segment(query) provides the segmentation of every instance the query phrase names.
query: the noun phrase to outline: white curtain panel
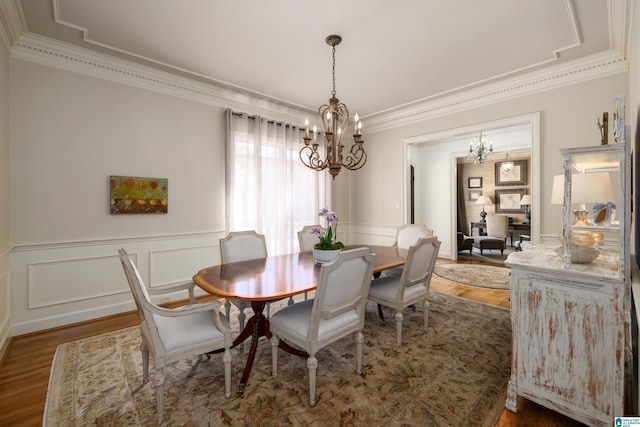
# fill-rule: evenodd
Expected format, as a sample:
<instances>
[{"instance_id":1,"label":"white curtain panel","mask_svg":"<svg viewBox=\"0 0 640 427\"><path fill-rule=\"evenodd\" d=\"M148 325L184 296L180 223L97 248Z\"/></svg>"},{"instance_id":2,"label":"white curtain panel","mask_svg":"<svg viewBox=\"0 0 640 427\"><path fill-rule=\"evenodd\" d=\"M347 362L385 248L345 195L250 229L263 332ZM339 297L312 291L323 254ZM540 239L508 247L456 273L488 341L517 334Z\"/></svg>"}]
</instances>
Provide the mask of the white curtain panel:
<instances>
[{"instance_id":1,"label":"white curtain panel","mask_svg":"<svg viewBox=\"0 0 640 427\"><path fill-rule=\"evenodd\" d=\"M226 198L227 232L232 231L254 230L265 235L269 255L297 252L299 246L297 232L306 225L319 223L318 213L321 208L329 205L331 184L326 171L315 171L304 166L299 157L299 151L303 144L304 129L288 124L271 120L261 117L227 110L226 163Z\"/></svg>"}]
</instances>

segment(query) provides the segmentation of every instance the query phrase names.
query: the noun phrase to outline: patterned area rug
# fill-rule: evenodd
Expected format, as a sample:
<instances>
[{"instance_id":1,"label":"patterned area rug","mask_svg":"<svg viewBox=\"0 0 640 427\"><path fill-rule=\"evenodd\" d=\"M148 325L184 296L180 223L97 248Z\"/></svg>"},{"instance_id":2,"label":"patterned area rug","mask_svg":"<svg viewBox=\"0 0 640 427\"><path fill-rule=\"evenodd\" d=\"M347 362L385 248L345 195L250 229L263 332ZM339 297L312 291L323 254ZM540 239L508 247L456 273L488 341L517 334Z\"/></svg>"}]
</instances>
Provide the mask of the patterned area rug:
<instances>
[{"instance_id":1,"label":"patterned area rug","mask_svg":"<svg viewBox=\"0 0 640 427\"><path fill-rule=\"evenodd\" d=\"M457 257L459 259L466 259L478 261L478 260L500 264L504 264L504 262L507 258L509 254L515 252L515 249L508 245L502 254L499 250L484 250L482 254L481 254L479 249L473 248L472 252L473 253L469 254L468 250L458 252Z\"/></svg>"},{"instance_id":2,"label":"patterned area rug","mask_svg":"<svg viewBox=\"0 0 640 427\"><path fill-rule=\"evenodd\" d=\"M271 377L271 352L268 340L261 339L252 373L244 397L224 398L221 356L215 355L202 361L188 360L171 365L167 370L166 383L167 395L164 426L215 426L371 426L375 425L398 426L494 426L504 406L511 359L511 331L509 311L483 304L432 292L428 331L423 331L421 310L405 309L402 347L395 346L395 328L392 311L385 310L386 325L378 321L375 304L369 303L367 309L362 377L355 373L355 341L349 336L318 352L317 406L309 407L306 360L279 351L279 373L277 378ZM43 425L48 427L63 426L155 426L155 398L151 383L143 384L139 329L134 327L60 345L54 358ZM240 378L246 357L243 347L232 349L232 393Z\"/></svg>"},{"instance_id":3,"label":"patterned area rug","mask_svg":"<svg viewBox=\"0 0 640 427\"><path fill-rule=\"evenodd\" d=\"M446 264L436 266L434 270L435 274L445 279L464 284L479 287L510 290L510 269L508 268L481 265L477 264Z\"/></svg>"}]
</instances>

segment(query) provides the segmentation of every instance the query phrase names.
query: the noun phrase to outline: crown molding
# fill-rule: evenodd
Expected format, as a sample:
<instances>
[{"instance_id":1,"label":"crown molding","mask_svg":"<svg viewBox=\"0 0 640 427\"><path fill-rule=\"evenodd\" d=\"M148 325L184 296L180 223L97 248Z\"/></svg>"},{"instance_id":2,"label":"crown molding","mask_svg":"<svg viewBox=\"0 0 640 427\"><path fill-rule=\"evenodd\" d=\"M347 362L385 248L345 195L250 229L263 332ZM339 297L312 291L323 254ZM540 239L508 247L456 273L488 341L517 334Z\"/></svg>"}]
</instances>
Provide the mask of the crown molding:
<instances>
[{"instance_id":1,"label":"crown molding","mask_svg":"<svg viewBox=\"0 0 640 427\"><path fill-rule=\"evenodd\" d=\"M496 83L486 85L460 93L436 99L431 99L366 117L367 123L367 133L372 133L450 114L527 95L557 88L628 71L628 61L616 51L608 51L601 54L595 55L520 76L502 80Z\"/></svg>"},{"instance_id":2,"label":"crown molding","mask_svg":"<svg viewBox=\"0 0 640 427\"><path fill-rule=\"evenodd\" d=\"M11 46L18 37L25 32L27 28L20 2L19 0L0 0L0 39L7 52L9 52Z\"/></svg>"},{"instance_id":3,"label":"crown molding","mask_svg":"<svg viewBox=\"0 0 640 427\"><path fill-rule=\"evenodd\" d=\"M607 3L609 35L609 42L612 49L621 55L627 57L628 55L631 39L630 33L633 29L632 19L633 21L635 0L608 0Z\"/></svg>"},{"instance_id":4,"label":"crown molding","mask_svg":"<svg viewBox=\"0 0 640 427\"><path fill-rule=\"evenodd\" d=\"M19 37L11 46L11 56L15 58L170 95L214 106L260 115L294 124L303 122L309 111L301 108L295 108L269 98L201 82L152 68L55 41L44 37L26 33ZM522 96L628 71L628 60L618 51L611 50L606 52L500 81L446 96L439 95L404 106L367 116L367 134L406 125Z\"/></svg>"},{"instance_id":5,"label":"crown molding","mask_svg":"<svg viewBox=\"0 0 640 427\"><path fill-rule=\"evenodd\" d=\"M268 98L233 90L183 77L170 73L98 53L26 32L16 40L11 48L11 57L89 76L132 86L223 108L230 108L252 114L260 115L294 124L303 123L308 111L291 107Z\"/></svg>"}]
</instances>

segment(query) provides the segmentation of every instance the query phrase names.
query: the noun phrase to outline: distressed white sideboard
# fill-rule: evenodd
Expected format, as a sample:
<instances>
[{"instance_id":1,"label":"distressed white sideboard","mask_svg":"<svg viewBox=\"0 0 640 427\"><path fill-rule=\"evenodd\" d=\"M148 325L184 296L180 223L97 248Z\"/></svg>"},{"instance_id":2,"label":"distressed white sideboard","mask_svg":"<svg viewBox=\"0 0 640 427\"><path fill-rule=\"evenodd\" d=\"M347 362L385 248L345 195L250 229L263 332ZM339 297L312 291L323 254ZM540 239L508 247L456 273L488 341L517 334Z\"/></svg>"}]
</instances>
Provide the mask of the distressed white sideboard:
<instances>
[{"instance_id":1,"label":"distressed white sideboard","mask_svg":"<svg viewBox=\"0 0 640 427\"><path fill-rule=\"evenodd\" d=\"M594 262L586 264L574 264L565 269L563 257L555 251L561 246L536 245L522 252L510 254L506 263L511 267L511 311L513 331L512 369L505 408L517 413L517 397L521 396L591 426L613 426L615 416L624 416L625 299L625 280L619 277L619 258L617 250L603 250Z\"/></svg>"}]
</instances>

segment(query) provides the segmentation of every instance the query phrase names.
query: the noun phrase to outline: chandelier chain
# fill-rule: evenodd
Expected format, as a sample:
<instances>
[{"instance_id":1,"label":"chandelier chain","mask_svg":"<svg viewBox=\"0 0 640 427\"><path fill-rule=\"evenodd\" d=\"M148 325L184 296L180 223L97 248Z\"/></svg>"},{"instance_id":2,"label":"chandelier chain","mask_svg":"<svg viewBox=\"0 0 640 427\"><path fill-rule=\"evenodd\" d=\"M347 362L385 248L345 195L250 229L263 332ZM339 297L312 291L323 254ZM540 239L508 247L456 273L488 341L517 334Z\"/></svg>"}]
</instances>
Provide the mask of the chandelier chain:
<instances>
[{"instance_id":1,"label":"chandelier chain","mask_svg":"<svg viewBox=\"0 0 640 427\"><path fill-rule=\"evenodd\" d=\"M335 57L335 46L336 45L332 46L332 80L333 84L332 89L332 95L334 98L336 94L335 81L335 69L336 71L335 62L336 64Z\"/></svg>"}]
</instances>

